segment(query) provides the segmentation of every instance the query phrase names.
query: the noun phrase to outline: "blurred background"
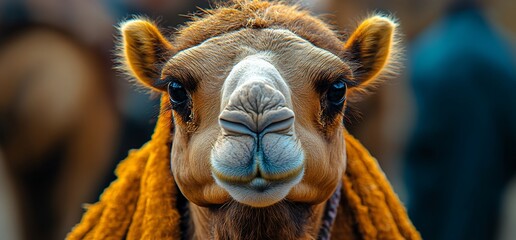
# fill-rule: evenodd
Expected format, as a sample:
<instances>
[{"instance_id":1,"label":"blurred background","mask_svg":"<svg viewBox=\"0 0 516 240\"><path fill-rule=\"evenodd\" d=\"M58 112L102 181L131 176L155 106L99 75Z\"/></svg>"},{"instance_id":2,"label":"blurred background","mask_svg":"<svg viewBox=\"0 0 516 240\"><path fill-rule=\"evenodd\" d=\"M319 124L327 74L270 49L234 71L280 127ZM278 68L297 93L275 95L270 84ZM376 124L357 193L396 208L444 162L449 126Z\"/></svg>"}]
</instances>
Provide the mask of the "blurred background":
<instances>
[{"instance_id":1,"label":"blurred background","mask_svg":"<svg viewBox=\"0 0 516 240\"><path fill-rule=\"evenodd\" d=\"M373 94L354 106L360 112L345 126L361 140L378 160L400 197L405 202L412 220L425 239L488 239L505 240L516 239L516 95L516 0L301 0L300 4L338 25L344 35L353 30L359 20L374 12L392 15L398 18L405 55L400 76L387 82ZM63 239L74 224L80 220L83 204L95 202L102 191L114 178L113 169L131 148L137 148L150 139L158 112L159 101L132 84L114 70L114 42L117 24L135 14L148 16L158 21L165 31L173 33L175 28L188 19L185 15L212 6L208 1L174 0L0 0L0 239Z\"/></svg>"}]
</instances>

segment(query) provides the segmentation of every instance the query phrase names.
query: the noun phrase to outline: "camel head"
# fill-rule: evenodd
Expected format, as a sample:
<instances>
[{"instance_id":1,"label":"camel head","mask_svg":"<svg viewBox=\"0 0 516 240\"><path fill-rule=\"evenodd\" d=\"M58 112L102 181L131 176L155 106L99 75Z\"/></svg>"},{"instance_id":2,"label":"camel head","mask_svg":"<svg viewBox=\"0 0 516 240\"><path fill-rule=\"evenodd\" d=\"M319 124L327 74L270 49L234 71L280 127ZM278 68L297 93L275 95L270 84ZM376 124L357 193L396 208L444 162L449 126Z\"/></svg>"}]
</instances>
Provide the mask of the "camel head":
<instances>
[{"instance_id":1,"label":"camel head","mask_svg":"<svg viewBox=\"0 0 516 240\"><path fill-rule=\"evenodd\" d=\"M164 35L152 21L141 18L126 21L121 25L122 41L122 59L128 73L150 89L168 95L173 118L169 120L174 130L171 152L171 169L180 191L190 202L200 206L212 206L235 202L254 208L262 208L285 202L313 205L323 203L334 193L346 167L344 112L347 104L392 70L395 55L394 38L396 25L391 19L381 16L372 16L363 21L348 38L341 38L324 22L295 7L275 3L256 1L236 1L230 5L207 11L170 36Z\"/></svg>"}]
</instances>

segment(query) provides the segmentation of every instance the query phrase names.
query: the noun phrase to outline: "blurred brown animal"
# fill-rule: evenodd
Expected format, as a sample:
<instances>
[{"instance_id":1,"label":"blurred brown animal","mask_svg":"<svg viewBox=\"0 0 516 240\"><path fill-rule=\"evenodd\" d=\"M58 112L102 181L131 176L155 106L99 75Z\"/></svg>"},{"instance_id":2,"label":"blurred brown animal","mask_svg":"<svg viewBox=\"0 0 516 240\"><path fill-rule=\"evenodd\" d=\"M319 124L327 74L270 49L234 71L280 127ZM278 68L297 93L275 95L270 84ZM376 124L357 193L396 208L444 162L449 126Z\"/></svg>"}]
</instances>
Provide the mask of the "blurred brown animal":
<instances>
[{"instance_id":1,"label":"blurred brown animal","mask_svg":"<svg viewBox=\"0 0 516 240\"><path fill-rule=\"evenodd\" d=\"M36 27L27 29L13 36L0 47L0 147L3 154L7 172L15 190L14 194L19 201L19 212L22 216L22 227L25 239L62 239L70 228L80 217L82 203L92 200L107 170L114 147L117 117L112 100L108 95L106 84L107 79L93 54L75 40L67 35L46 27Z\"/></svg>"}]
</instances>

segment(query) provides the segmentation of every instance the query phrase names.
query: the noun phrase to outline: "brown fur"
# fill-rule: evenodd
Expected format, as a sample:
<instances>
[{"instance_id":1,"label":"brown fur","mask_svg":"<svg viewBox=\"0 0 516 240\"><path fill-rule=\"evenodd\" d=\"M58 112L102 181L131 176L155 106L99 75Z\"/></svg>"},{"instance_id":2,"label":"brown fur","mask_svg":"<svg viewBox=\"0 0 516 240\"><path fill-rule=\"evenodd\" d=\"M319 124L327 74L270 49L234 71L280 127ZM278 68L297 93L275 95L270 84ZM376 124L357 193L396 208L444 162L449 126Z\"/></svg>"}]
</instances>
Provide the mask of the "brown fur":
<instances>
[{"instance_id":1,"label":"brown fur","mask_svg":"<svg viewBox=\"0 0 516 240\"><path fill-rule=\"evenodd\" d=\"M311 16L309 12L301 9L297 6L291 6L276 2L235 0L212 10L205 10L203 15L193 17L191 21L177 32L173 44L179 52L180 51L199 44L207 39L244 28L262 29L269 28L287 29L293 32L317 46L327 50L338 56L344 54L341 43L338 36L329 25L317 18Z\"/></svg>"},{"instance_id":2,"label":"brown fur","mask_svg":"<svg viewBox=\"0 0 516 240\"><path fill-rule=\"evenodd\" d=\"M126 24L122 26L121 30L124 36L123 41L123 48L122 52L124 66L144 85L147 87L156 88L163 90L163 86L158 87L153 84L160 76L161 64L165 63L174 52L173 48L170 44L161 34L155 25L147 20L143 19L136 19L130 24ZM140 29L145 29L145 31L141 33Z\"/></svg>"},{"instance_id":3,"label":"brown fur","mask_svg":"<svg viewBox=\"0 0 516 240\"><path fill-rule=\"evenodd\" d=\"M194 218L190 227L196 228L191 230L192 234L191 239L206 239L210 238L219 239L286 239L311 239L318 234L323 205L313 206L306 204L284 201L270 207L262 208L254 208L232 201L220 207L206 208L195 206L190 207Z\"/></svg>"},{"instance_id":4,"label":"brown fur","mask_svg":"<svg viewBox=\"0 0 516 240\"><path fill-rule=\"evenodd\" d=\"M245 237L266 238L274 233L282 239L315 238L320 225L321 207L334 191L346 167L345 152L343 118L343 113L329 114L325 101L325 92L329 85L341 77L347 79L351 94L372 84L392 63L394 25L388 18L376 17L366 20L349 39L347 43L342 42L327 24L296 7L274 2L250 1L237 1L227 6L207 11L179 30L171 44L166 40L152 23L145 20L133 20L122 24L124 58L128 71L145 85L162 92L170 79L181 81L190 95L192 108L189 117L173 110L173 118L176 126L172 148L172 171L177 184L183 194L191 203L190 209L195 229L193 234L200 239L211 237L226 239ZM295 130L305 154L305 170L302 182L292 188L285 201L263 209L250 208L233 202L226 191L214 182L209 159L211 148L215 143L220 130L217 120L220 113L220 92L225 79L233 66L248 55L266 51L275 52L269 59L286 80L292 93L293 109L296 115ZM227 204L220 208L214 208L222 204ZM260 229L255 231L250 226Z\"/></svg>"}]
</instances>

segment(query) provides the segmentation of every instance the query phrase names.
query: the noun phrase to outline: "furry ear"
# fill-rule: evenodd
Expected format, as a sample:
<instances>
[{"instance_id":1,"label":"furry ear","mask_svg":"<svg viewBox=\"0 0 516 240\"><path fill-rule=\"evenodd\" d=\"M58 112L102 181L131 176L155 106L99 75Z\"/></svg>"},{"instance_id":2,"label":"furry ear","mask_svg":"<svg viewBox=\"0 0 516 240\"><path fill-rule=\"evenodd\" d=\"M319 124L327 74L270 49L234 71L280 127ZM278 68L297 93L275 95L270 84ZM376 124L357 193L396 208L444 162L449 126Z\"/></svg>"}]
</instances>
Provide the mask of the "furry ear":
<instances>
[{"instance_id":1,"label":"furry ear","mask_svg":"<svg viewBox=\"0 0 516 240\"><path fill-rule=\"evenodd\" d=\"M169 41L165 39L154 23L144 19L136 19L127 21L121 24L122 46L121 59L125 66L128 73L136 78L143 84L156 90L164 90L166 86L164 82L160 80L160 68L168 59L173 53L173 48Z\"/></svg>"},{"instance_id":2,"label":"furry ear","mask_svg":"<svg viewBox=\"0 0 516 240\"><path fill-rule=\"evenodd\" d=\"M350 61L356 65L356 68L354 72L355 80L362 87L367 86L383 72L389 72L393 66L389 66L396 63L393 61L395 49L394 42L395 44L395 35L396 23L387 17L373 16L363 21L350 37L345 44L345 48L350 54Z\"/></svg>"}]
</instances>

